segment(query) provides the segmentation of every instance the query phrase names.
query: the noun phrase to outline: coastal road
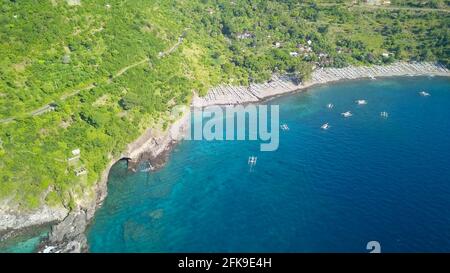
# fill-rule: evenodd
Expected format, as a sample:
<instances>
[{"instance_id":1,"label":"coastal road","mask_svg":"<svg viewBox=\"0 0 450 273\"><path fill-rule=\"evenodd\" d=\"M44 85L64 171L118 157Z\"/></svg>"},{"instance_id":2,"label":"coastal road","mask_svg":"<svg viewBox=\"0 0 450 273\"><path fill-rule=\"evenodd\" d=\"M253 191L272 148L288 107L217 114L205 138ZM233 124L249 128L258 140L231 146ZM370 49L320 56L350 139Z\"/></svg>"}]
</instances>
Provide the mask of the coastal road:
<instances>
[{"instance_id":1,"label":"coastal road","mask_svg":"<svg viewBox=\"0 0 450 273\"><path fill-rule=\"evenodd\" d=\"M175 51L183 41L185 34L184 32L178 39L177 43L171 47L171 48L166 51L161 53L160 56L161 57L165 57L163 56L169 55Z\"/></svg>"},{"instance_id":2,"label":"coastal road","mask_svg":"<svg viewBox=\"0 0 450 273\"><path fill-rule=\"evenodd\" d=\"M28 112L27 116L37 116L53 110L54 108L54 103L50 103L41 107ZM89 90L95 87L95 84L91 84L87 86L79 89L74 90L70 93L62 95L60 98L63 101L77 94L82 91ZM14 121L16 119L13 117L8 117L10 118L0 119L0 123L6 123Z\"/></svg>"},{"instance_id":3,"label":"coastal road","mask_svg":"<svg viewBox=\"0 0 450 273\"><path fill-rule=\"evenodd\" d=\"M124 67L117 72L112 78L106 82L111 83L113 79L119 77L128 71L128 70L145 63L151 60L147 57L139 61ZM54 102L50 103L32 111L28 112L27 116L37 116L45 113L54 109ZM178 39L176 43L171 47L165 51L160 53L159 56L161 58L165 56L169 55L175 51L183 41L186 34L187 29L185 29L182 35ZM87 86L73 91L67 94L62 95L60 98L63 101L67 99L76 95L82 91L90 90L96 86L95 83L91 83L91 84ZM7 117L9 118L0 119L0 123L6 123L14 121L16 117Z\"/></svg>"},{"instance_id":4,"label":"coastal road","mask_svg":"<svg viewBox=\"0 0 450 273\"><path fill-rule=\"evenodd\" d=\"M113 79L119 77L129 70L130 69L140 65L144 63L149 61L149 58L146 58L142 60L127 66L121 69L112 77Z\"/></svg>"},{"instance_id":5,"label":"coastal road","mask_svg":"<svg viewBox=\"0 0 450 273\"><path fill-rule=\"evenodd\" d=\"M91 84L85 87L75 90L72 92L68 94L63 95L59 98L62 100L66 100L66 99L78 94L79 92L92 89L93 88L96 86L94 83L91 83Z\"/></svg>"},{"instance_id":6,"label":"coastal road","mask_svg":"<svg viewBox=\"0 0 450 273\"><path fill-rule=\"evenodd\" d=\"M14 120L15 119L11 117L9 118L0 119L0 123L6 123L10 122Z\"/></svg>"}]
</instances>

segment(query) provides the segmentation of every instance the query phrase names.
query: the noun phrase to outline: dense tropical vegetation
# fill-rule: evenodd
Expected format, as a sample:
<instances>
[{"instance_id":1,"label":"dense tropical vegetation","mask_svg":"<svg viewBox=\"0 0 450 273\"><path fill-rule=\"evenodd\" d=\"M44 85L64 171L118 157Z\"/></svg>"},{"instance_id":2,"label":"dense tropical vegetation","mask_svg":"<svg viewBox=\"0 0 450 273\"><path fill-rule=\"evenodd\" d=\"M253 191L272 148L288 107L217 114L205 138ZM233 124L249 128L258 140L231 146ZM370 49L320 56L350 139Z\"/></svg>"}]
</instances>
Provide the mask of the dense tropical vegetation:
<instances>
[{"instance_id":1,"label":"dense tropical vegetation","mask_svg":"<svg viewBox=\"0 0 450 273\"><path fill-rule=\"evenodd\" d=\"M2 0L0 18L0 198L25 209L37 207L43 204L73 206L81 195L88 193L109 161L118 157L128 143L150 126L165 128L174 118L169 113L173 105L189 103L194 91L203 96L210 87L220 83L245 84L267 80L275 73L296 75L299 79L307 78L315 66L336 66L389 63L396 60L437 61L449 66L449 1L427 1L425 6L421 1L394 1L388 6L372 6L362 1L231 0L163 0L159 1L137 0L98 0L94 1L56 0ZM77 166L83 165L88 171L87 176L75 176L74 167L66 161L77 147L82 151Z\"/></svg>"}]
</instances>

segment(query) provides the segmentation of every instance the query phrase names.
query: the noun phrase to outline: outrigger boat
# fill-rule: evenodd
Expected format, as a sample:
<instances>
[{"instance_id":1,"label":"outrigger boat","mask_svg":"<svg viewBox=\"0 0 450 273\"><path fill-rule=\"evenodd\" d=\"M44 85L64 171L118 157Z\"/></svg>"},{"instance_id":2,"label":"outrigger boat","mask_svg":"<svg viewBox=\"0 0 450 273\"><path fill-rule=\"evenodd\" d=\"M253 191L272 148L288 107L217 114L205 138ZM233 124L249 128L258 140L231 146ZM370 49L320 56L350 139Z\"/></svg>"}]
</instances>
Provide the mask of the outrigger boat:
<instances>
[{"instance_id":1,"label":"outrigger boat","mask_svg":"<svg viewBox=\"0 0 450 273\"><path fill-rule=\"evenodd\" d=\"M290 130L289 129L289 128L287 124L283 124L279 127L284 131Z\"/></svg>"},{"instance_id":2,"label":"outrigger boat","mask_svg":"<svg viewBox=\"0 0 450 273\"><path fill-rule=\"evenodd\" d=\"M340 114L345 117L345 118L350 117L353 115L350 111L345 112Z\"/></svg>"},{"instance_id":3,"label":"outrigger boat","mask_svg":"<svg viewBox=\"0 0 450 273\"><path fill-rule=\"evenodd\" d=\"M253 156L250 156L248 160L248 164L251 166L252 166L256 165L257 157Z\"/></svg>"}]
</instances>

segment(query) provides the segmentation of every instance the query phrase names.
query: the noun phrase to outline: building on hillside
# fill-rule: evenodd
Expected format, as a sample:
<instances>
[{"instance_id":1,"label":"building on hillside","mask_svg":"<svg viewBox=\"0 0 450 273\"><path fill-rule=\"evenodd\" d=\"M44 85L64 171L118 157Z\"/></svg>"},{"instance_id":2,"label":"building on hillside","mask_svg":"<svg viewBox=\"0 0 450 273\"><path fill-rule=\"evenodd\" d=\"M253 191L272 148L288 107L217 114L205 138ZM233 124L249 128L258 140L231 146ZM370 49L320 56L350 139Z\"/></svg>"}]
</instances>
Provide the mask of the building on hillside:
<instances>
[{"instance_id":1,"label":"building on hillside","mask_svg":"<svg viewBox=\"0 0 450 273\"><path fill-rule=\"evenodd\" d=\"M81 5L81 0L66 0L67 4L70 6L76 6Z\"/></svg>"},{"instance_id":2,"label":"building on hillside","mask_svg":"<svg viewBox=\"0 0 450 273\"><path fill-rule=\"evenodd\" d=\"M77 166L79 164L81 153L80 149L77 148L77 149L72 150L71 154L68 158L67 161L69 166Z\"/></svg>"},{"instance_id":3,"label":"building on hillside","mask_svg":"<svg viewBox=\"0 0 450 273\"><path fill-rule=\"evenodd\" d=\"M306 52L304 53L312 52L312 48L310 46L306 46L301 44L298 44L297 47L299 51L299 52L303 53Z\"/></svg>"},{"instance_id":4,"label":"building on hillside","mask_svg":"<svg viewBox=\"0 0 450 273\"><path fill-rule=\"evenodd\" d=\"M252 38L255 36L250 32L246 31L242 33L237 33L236 36L237 39L245 39Z\"/></svg>"},{"instance_id":5,"label":"building on hillside","mask_svg":"<svg viewBox=\"0 0 450 273\"><path fill-rule=\"evenodd\" d=\"M76 176L81 176L87 174L87 169L85 167L82 167L75 169L74 172Z\"/></svg>"},{"instance_id":6,"label":"building on hillside","mask_svg":"<svg viewBox=\"0 0 450 273\"><path fill-rule=\"evenodd\" d=\"M387 0L365 0L365 3L368 5L374 5L378 6L385 5L390 5L391 3L391 1Z\"/></svg>"}]
</instances>

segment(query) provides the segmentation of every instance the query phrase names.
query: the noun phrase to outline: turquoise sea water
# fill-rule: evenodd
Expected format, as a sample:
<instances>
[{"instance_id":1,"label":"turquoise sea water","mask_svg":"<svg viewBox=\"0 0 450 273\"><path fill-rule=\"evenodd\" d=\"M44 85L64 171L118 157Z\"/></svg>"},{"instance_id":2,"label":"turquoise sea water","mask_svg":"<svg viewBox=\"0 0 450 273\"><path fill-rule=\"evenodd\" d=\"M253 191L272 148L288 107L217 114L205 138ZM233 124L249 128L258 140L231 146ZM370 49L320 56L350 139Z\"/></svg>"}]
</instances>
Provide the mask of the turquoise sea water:
<instances>
[{"instance_id":1,"label":"turquoise sea water","mask_svg":"<svg viewBox=\"0 0 450 273\"><path fill-rule=\"evenodd\" d=\"M313 88L307 92L285 96L267 103L280 105L280 121L290 127L290 131L281 131L279 149L274 152L260 152L258 141L185 141L176 146L166 166L155 173L127 172L125 162L118 162L111 171L109 179L109 195L97 213L88 233L88 240L91 252L367 252L366 243L373 240L380 242L382 252L450 252L450 79L440 77L402 77L396 78L347 82ZM251 154L259 157L256 166L250 168L246 162ZM339 114L350 110L354 115L346 120ZM354 103L358 99L366 99L369 104L361 106ZM418 96L421 89L431 93L430 97ZM319 128L327 121L332 127L326 131ZM389 119L380 118L380 111L388 111ZM331 110L325 106L332 102L335 107Z\"/></svg>"},{"instance_id":2,"label":"turquoise sea water","mask_svg":"<svg viewBox=\"0 0 450 273\"><path fill-rule=\"evenodd\" d=\"M18 237L5 241L0 242L0 253L30 253L35 252L41 240L48 236L49 231L50 227L39 227L31 231L27 234L22 235Z\"/></svg>"}]
</instances>

